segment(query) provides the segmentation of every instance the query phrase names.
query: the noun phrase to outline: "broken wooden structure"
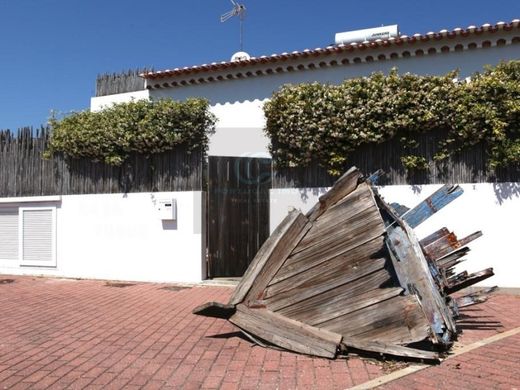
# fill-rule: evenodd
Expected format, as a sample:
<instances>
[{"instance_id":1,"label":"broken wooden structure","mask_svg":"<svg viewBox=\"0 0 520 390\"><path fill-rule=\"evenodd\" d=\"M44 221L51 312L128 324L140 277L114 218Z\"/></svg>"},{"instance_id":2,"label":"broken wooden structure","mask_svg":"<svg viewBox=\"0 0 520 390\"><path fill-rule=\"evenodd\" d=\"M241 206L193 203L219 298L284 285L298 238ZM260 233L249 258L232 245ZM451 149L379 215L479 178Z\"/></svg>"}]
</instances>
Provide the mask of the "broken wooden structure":
<instances>
[{"instance_id":1,"label":"broken wooden structure","mask_svg":"<svg viewBox=\"0 0 520 390\"><path fill-rule=\"evenodd\" d=\"M460 240L451 232L444 228L419 241L412 230L433 214L461 195L463 191L459 186L446 185L413 209L396 204L387 204L373 186L379 173L365 179L355 167L345 173L306 215L294 210L284 219L258 252L227 304L210 302L195 309L195 314L228 319L259 345L270 345L300 353L332 358L351 349L405 357L435 360L452 345L458 334L456 323L458 308L485 301L487 290L455 298L451 294L494 275L491 268L474 274L463 273L455 274L454 267L461 262L469 250L465 245L482 234L478 232Z\"/></svg>"}]
</instances>

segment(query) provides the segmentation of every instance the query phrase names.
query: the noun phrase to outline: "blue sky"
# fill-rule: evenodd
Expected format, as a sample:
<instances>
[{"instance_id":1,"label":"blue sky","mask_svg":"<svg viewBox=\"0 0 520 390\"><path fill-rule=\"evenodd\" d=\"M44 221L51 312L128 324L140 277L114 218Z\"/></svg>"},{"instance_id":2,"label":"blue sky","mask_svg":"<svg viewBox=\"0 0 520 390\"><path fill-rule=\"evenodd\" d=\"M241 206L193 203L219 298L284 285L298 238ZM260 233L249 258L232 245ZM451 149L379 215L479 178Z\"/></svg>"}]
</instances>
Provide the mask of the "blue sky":
<instances>
[{"instance_id":1,"label":"blue sky","mask_svg":"<svg viewBox=\"0 0 520 390\"><path fill-rule=\"evenodd\" d=\"M88 108L90 99L95 94L95 81L97 73L116 72L132 68L153 67L157 70L227 60L239 47L239 25L236 19L223 24L219 20L220 15L232 8L228 0L0 0L0 129L45 125L51 110L66 112ZM455 28L520 18L520 0L471 0L402 1L296 0L242 0L248 10L245 26L245 49L254 56L325 46L333 42L335 32L379 26L385 24L399 24L401 32L407 35Z\"/></svg>"}]
</instances>

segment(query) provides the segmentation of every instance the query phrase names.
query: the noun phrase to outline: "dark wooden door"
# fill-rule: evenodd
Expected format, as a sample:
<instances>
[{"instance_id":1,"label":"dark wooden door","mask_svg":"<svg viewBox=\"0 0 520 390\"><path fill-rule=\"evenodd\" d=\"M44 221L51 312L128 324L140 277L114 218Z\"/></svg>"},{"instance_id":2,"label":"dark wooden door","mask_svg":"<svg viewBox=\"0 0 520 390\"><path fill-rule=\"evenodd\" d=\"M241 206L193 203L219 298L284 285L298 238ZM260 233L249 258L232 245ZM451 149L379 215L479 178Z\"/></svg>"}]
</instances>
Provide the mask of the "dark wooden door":
<instances>
[{"instance_id":1,"label":"dark wooden door","mask_svg":"<svg viewBox=\"0 0 520 390\"><path fill-rule=\"evenodd\" d=\"M261 158L223 157L210 156L208 168L208 250L209 259L208 268L209 277L235 277L242 276L260 247L269 236L269 191L271 184L271 159Z\"/></svg>"}]
</instances>

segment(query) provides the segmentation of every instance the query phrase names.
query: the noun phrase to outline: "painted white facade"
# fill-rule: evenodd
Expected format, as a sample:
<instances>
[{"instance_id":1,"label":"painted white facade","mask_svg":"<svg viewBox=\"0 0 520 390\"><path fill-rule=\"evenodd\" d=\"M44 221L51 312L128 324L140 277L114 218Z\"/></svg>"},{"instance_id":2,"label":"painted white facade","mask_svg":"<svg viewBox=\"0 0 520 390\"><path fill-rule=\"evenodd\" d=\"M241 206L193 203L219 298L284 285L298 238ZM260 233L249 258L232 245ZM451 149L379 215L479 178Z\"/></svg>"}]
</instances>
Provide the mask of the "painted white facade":
<instances>
[{"instance_id":1,"label":"painted white facade","mask_svg":"<svg viewBox=\"0 0 520 390\"><path fill-rule=\"evenodd\" d=\"M26 265L22 260L0 260L0 274L19 274L44 275L62 277L161 282L177 282L196 283L206 278L205 252L205 226L203 222L205 192L160 192L158 193L143 193L63 196L59 197L5 198L1 200L0 208L8 209L28 210L45 207L56 208L55 225L55 267ZM177 220L161 220L158 208L160 200L173 200L177 203Z\"/></svg>"},{"instance_id":2,"label":"painted white facade","mask_svg":"<svg viewBox=\"0 0 520 390\"><path fill-rule=\"evenodd\" d=\"M112 106L114 104L127 102L135 100L148 100L150 95L148 90L144 90L142 91L138 91L111 95L96 97L91 97L91 103L90 107L91 111L95 112L100 111L105 108Z\"/></svg>"},{"instance_id":3,"label":"painted white facade","mask_svg":"<svg viewBox=\"0 0 520 390\"><path fill-rule=\"evenodd\" d=\"M461 264L459 270L479 271L489 267L494 267L495 276L481 283L481 285L520 288L520 264L517 246L518 234L518 219L520 215L520 183L481 183L477 184L461 184L464 194L420 225L415 230L420 240L444 226L455 233L459 239L479 230L483 231L483 236L469 244L471 251L468 256L468 261ZM327 190L327 188L304 188L300 189L271 189L270 194L270 228L272 232L285 216L291 207L307 212ZM388 203L396 202L411 208L419 203L438 189L442 185L421 185L417 186L401 185L379 187L380 193Z\"/></svg>"}]
</instances>

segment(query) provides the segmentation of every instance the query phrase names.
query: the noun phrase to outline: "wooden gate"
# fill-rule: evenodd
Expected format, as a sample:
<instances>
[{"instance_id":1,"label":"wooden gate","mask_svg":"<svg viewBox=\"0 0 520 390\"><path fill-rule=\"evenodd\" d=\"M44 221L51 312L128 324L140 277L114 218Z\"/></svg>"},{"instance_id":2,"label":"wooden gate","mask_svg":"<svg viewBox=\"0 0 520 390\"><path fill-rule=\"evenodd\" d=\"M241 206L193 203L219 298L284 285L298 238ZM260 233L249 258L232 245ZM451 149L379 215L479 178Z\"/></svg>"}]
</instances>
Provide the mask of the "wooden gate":
<instances>
[{"instance_id":1,"label":"wooden gate","mask_svg":"<svg viewBox=\"0 0 520 390\"><path fill-rule=\"evenodd\" d=\"M269 191L271 184L271 159L263 158L223 157L209 156L208 177L208 277L235 277L242 276L260 247L269 236Z\"/></svg>"}]
</instances>

